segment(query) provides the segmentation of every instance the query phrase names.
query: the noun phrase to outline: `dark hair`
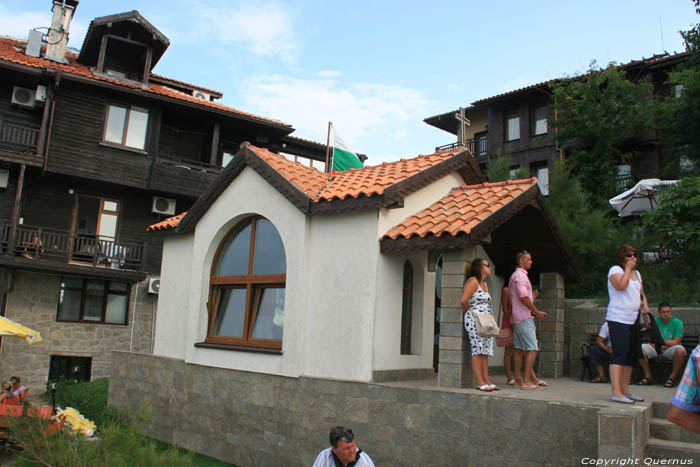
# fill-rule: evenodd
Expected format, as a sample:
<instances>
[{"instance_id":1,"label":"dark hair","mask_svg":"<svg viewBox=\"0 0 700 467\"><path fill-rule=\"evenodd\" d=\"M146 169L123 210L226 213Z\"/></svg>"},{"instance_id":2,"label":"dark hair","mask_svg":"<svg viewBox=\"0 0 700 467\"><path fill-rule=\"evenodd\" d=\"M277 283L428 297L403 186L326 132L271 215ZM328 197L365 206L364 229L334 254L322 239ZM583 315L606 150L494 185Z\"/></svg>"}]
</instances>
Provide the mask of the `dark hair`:
<instances>
[{"instance_id":1,"label":"dark hair","mask_svg":"<svg viewBox=\"0 0 700 467\"><path fill-rule=\"evenodd\" d=\"M517 252L515 257L516 261L516 266L520 266L519 262L521 258L525 255L530 254L530 252L526 250L523 249L523 250Z\"/></svg>"},{"instance_id":2,"label":"dark hair","mask_svg":"<svg viewBox=\"0 0 700 467\"><path fill-rule=\"evenodd\" d=\"M12 376L10 379L13 385L19 383L20 383L20 378L17 376Z\"/></svg>"},{"instance_id":3,"label":"dark hair","mask_svg":"<svg viewBox=\"0 0 700 467\"><path fill-rule=\"evenodd\" d=\"M623 268L626 260L626 255L632 253L636 253L636 249L631 245L627 244L623 244L617 249L617 253L618 265Z\"/></svg>"},{"instance_id":4,"label":"dark hair","mask_svg":"<svg viewBox=\"0 0 700 467\"><path fill-rule=\"evenodd\" d=\"M330 430L329 439L330 445L337 448L338 446L338 442L341 441L348 443L352 442L354 439L354 434L352 430L348 428L341 426L336 426Z\"/></svg>"},{"instance_id":5,"label":"dark hair","mask_svg":"<svg viewBox=\"0 0 700 467\"><path fill-rule=\"evenodd\" d=\"M481 269L483 265L487 260L483 258L476 258L471 262L469 270L469 277L476 277L479 282L482 280L481 273Z\"/></svg>"},{"instance_id":6,"label":"dark hair","mask_svg":"<svg viewBox=\"0 0 700 467\"><path fill-rule=\"evenodd\" d=\"M671 308L671 305L667 302L660 302L658 306L658 311L660 312L662 308L667 307Z\"/></svg>"}]
</instances>

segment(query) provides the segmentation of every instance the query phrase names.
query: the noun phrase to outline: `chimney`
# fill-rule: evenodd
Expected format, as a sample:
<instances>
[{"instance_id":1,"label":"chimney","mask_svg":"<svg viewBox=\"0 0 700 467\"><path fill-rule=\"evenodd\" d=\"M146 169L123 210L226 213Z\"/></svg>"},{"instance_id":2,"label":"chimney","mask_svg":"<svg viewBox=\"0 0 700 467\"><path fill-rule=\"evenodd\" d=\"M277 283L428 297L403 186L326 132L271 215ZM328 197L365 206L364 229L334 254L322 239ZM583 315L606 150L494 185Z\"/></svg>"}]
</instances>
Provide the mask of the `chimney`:
<instances>
[{"instance_id":1,"label":"chimney","mask_svg":"<svg viewBox=\"0 0 700 467\"><path fill-rule=\"evenodd\" d=\"M46 49L45 58L51 60L61 63L67 63L65 55L69 38L69 31L72 18L80 0L53 0L53 15L52 24L48 36L48 44Z\"/></svg>"}]
</instances>

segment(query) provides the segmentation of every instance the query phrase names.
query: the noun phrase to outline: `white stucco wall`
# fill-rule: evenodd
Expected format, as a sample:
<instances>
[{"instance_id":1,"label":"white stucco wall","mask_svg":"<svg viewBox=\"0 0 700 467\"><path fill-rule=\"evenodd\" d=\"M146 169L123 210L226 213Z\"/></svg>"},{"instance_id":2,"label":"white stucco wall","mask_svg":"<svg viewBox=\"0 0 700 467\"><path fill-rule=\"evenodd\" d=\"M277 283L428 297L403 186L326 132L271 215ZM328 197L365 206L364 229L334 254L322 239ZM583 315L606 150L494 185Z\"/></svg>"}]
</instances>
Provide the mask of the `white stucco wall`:
<instances>
[{"instance_id":1,"label":"white stucco wall","mask_svg":"<svg viewBox=\"0 0 700 467\"><path fill-rule=\"evenodd\" d=\"M164 242L161 270L161 287L159 291L153 354L181 359L185 359L185 351L186 327L182 324L187 320L192 263L192 257L193 235L169 235Z\"/></svg>"},{"instance_id":2,"label":"white stucco wall","mask_svg":"<svg viewBox=\"0 0 700 467\"><path fill-rule=\"evenodd\" d=\"M401 208L384 208L380 209L379 214L378 227L379 237L383 236L388 231L405 220L439 200L448 194L452 188L466 184L464 180L457 172L453 172L405 197L403 207Z\"/></svg>"},{"instance_id":3,"label":"white stucco wall","mask_svg":"<svg viewBox=\"0 0 700 467\"><path fill-rule=\"evenodd\" d=\"M390 254L381 255L378 262L376 314L375 319L374 359L373 370L416 369L432 368L433 360L434 306L435 294L435 272L427 272L427 252L421 251L408 255ZM411 355L401 355L401 331L403 274L404 264L407 259L411 262L414 274L413 317L412 326Z\"/></svg>"},{"instance_id":4,"label":"white stucco wall","mask_svg":"<svg viewBox=\"0 0 700 467\"><path fill-rule=\"evenodd\" d=\"M377 210L311 217L305 268L307 272L306 320L303 326L305 333L303 375L364 381L371 381L377 265L379 247L377 229Z\"/></svg>"}]
</instances>

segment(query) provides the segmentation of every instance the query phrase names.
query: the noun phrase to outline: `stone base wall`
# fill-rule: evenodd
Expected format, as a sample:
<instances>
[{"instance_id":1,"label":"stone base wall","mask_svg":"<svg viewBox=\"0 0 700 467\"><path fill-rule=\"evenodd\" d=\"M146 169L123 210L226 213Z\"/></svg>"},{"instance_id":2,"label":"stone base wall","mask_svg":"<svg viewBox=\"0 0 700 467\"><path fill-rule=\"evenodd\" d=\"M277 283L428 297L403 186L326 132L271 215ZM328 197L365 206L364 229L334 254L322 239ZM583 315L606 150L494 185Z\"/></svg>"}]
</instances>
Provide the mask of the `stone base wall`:
<instances>
[{"instance_id":1,"label":"stone base wall","mask_svg":"<svg viewBox=\"0 0 700 467\"><path fill-rule=\"evenodd\" d=\"M621 426L636 425L634 417L603 413L597 408L543 401L509 398L432 388L424 389L310 378L292 378L192 365L176 359L115 351L112 361L109 402L115 406L120 417L148 416L144 429L155 438L244 467L261 466L310 466L320 450L326 448L329 428L338 424L350 426L356 434L359 446L369 454L377 465L463 466L514 465L521 467L579 465L583 457L596 458L602 452L616 452L615 457L633 455L630 434L616 432ZM598 446L599 427L611 436Z\"/></svg>"},{"instance_id":2,"label":"stone base wall","mask_svg":"<svg viewBox=\"0 0 700 467\"><path fill-rule=\"evenodd\" d=\"M17 270L15 274L14 286L8 294L6 313L7 318L40 332L43 342L30 345L23 339L3 337L0 364L0 373L3 379L15 375L21 376L23 383L34 393L43 392L48 378L51 355L86 357L92 357L91 379L110 377L112 350L120 350L147 353L151 352L152 319L156 296L146 294L146 282L131 286L127 325L116 325L56 322L61 276Z\"/></svg>"}]
</instances>

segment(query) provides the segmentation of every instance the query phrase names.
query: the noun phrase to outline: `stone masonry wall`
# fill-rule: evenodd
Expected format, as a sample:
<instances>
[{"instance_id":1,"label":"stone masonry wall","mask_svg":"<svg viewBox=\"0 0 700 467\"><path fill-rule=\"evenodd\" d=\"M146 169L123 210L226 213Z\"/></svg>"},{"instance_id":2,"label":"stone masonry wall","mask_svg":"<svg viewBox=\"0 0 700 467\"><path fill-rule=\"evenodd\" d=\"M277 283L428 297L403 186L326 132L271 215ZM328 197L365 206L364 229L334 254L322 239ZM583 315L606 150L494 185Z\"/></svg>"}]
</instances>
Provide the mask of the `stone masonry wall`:
<instances>
[{"instance_id":1,"label":"stone masonry wall","mask_svg":"<svg viewBox=\"0 0 700 467\"><path fill-rule=\"evenodd\" d=\"M34 394L44 391L48 376L51 355L66 356L92 357L92 379L109 377L111 372L111 358L113 350L135 351L146 353L151 351L152 322L154 296L146 294L145 282L131 287L127 325L115 325L56 322L60 282L60 276L22 271L16 271L14 287L8 294L6 317L40 332L43 342L30 345L23 339L3 337L0 364L0 380L17 374Z\"/></svg>"},{"instance_id":2,"label":"stone masonry wall","mask_svg":"<svg viewBox=\"0 0 700 467\"><path fill-rule=\"evenodd\" d=\"M579 465L582 457L596 458L600 450L626 455L631 441L614 439L609 446L598 446L598 428L613 431L619 426L618 419L603 418L599 408L566 405L562 403L508 398L434 388L424 389L309 378L291 378L186 364L181 360L116 351L113 356L109 400L121 417L147 415L145 428L151 436L243 467L262 466L311 466L319 451L327 447L328 429L338 424L348 425L356 434L359 446L369 454L377 465L408 466L470 466L515 465L522 467Z\"/></svg>"}]
</instances>

